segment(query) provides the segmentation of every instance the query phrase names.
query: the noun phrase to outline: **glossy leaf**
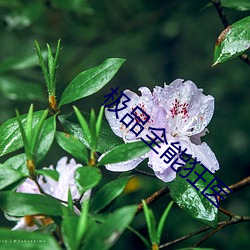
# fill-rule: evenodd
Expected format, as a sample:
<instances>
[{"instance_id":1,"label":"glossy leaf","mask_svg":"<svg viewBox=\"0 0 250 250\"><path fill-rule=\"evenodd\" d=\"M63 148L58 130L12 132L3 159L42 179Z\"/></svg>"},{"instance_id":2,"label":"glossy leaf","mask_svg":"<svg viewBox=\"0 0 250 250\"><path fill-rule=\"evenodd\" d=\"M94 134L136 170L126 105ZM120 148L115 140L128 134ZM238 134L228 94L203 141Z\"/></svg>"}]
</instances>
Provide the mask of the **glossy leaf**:
<instances>
[{"instance_id":1,"label":"glossy leaf","mask_svg":"<svg viewBox=\"0 0 250 250\"><path fill-rule=\"evenodd\" d=\"M131 177L132 176L126 176L128 177L123 177L110 182L105 185L99 190L98 191L94 197L91 204L91 207L94 212L98 212L104 208L108 205L116 198L122 193L128 181Z\"/></svg>"},{"instance_id":2,"label":"glossy leaf","mask_svg":"<svg viewBox=\"0 0 250 250\"><path fill-rule=\"evenodd\" d=\"M128 206L116 210L116 211L109 215L107 219L105 220L103 224L95 226L90 232L86 240L86 243L83 248L84 250L95 249L100 249L105 250L110 248L117 240L126 228L131 222L134 218L137 207L135 206Z\"/></svg>"},{"instance_id":3,"label":"glossy leaf","mask_svg":"<svg viewBox=\"0 0 250 250\"><path fill-rule=\"evenodd\" d=\"M21 172L11 168L5 165L0 164L0 190L1 190L10 185L16 182L16 181L24 179L27 176L21 173Z\"/></svg>"},{"instance_id":4,"label":"glossy leaf","mask_svg":"<svg viewBox=\"0 0 250 250\"><path fill-rule=\"evenodd\" d=\"M37 160L38 162L42 160L46 155L49 150L51 145L52 145L55 135L56 127L56 123L55 116L51 117L44 122L40 137L39 136L39 140L37 152Z\"/></svg>"},{"instance_id":5,"label":"glossy leaf","mask_svg":"<svg viewBox=\"0 0 250 250\"><path fill-rule=\"evenodd\" d=\"M97 152L103 153L108 151L117 146L123 144L123 143L122 139L115 135L108 124L104 121L102 121L102 124L100 132L99 139L97 146ZM60 123L61 122L66 130L77 138L85 145L89 148L90 147L87 141L77 120L74 115L70 114L66 115L59 116ZM89 114L85 113L83 113L85 117L89 120Z\"/></svg>"},{"instance_id":6,"label":"glossy leaf","mask_svg":"<svg viewBox=\"0 0 250 250\"><path fill-rule=\"evenodd\" d=\"M89 165L88 164L88 153L86 148L84 144L79 140L75 137L67 133L61 132L56 132L56 139L61 148L63 149L70 154L76 159L83 164Z\"/></svg>"},{"instance_id":7,"label":"glossy leaf","mask_svg":"<svg viewBox=\"0 0 250 250\"><path fill-rule=\"evenodd\" d=\"M112 79L125 60L120 58L112 58L106 60L98 66L82 72L75 77L69 84L63 92L59 106L61 106L75 101L93 94L100 90L103 87Z\"/></svg>"},{"instance_id":8,"label":"glossy leaf","mask_svg":"<svg viewBox=\"0 0 250 250\"><path fill-rule=\"evenodd\" d=\"M0 195L0 208L7 213L12 216L16 216L35 215L41 214L55 216L62 216L63 214L63 210L67 208L66 207L56 200L48 196L47 196L36 194L17 193L13 192L1 192Z\"/></svg>"},{"instance_id":9,"label":"glossy leaf","mask_svg":"<svg viewBox=\"0 0 250 250\"><path fill-rule=\"evenodd\" d=\"M41 250L59 250L61 249L56 242L53 237L47 234L39 233L35 232L17 231L12 231L2 228L0 228L1 241L0 245L0 249L23 250L28 250L32 249Z\"/></svg>"},{"instance_id":10,"label":"glossy leaf","mask_svg":"<svg viewBox=\"0 0 250 250\"><path fill-rule=\"evenodd\" d=\"M49 169L40 169L36 170L36 172L37 174L49 177L54 180L57 181L58 181L59 177L59 173L55 170Z\"/></svg>"},{"instance_id":11,"label":"glossy leaf","mask_svg":"<svg viewBox=\"0 0 250 250\"><path fill-rule=\"evenodd\" d=\"M214 62L213 66L219 63L225 62L231 59L236 57L241 54L245 51L250 47L250 16L245 18L244 18L228 27L220 34L216 43L214 54Z\"/></svg>"},{"instance_id":12,"label":"glossy leaf","mask_svg":"<svg viewBox=\"0 0 250 250\"><path fill-rule=\"evenodd\" d=\"M2 156L6 154L14 151L22 147L23 143L21 135L19 128L19 125L16 117L8 120L0 126L0 156ZM44 111L37 111L39 112L34 112L33 123L33 127L37 124L42 115ZM19 116L21 119L23 124L25 124L27 116L27 114Z\"/></svg>"},{"instance_id":13,"label":"glossy leaf","mask_svg":"<svg viewBox=\"0 0 250 250\"><path fill-rule=\"evenodd\" d=\"M201 180L197 181L196 185L199 189L199 191L194 188L190 183L186 181L186 179L180 176L181 173L184 177L188 172L184 170L180 171L175 180L169 183L170 194L173 199L177 204L178 206L188 213L193 217L202 222L212 227L216 227L217 221L218 209L208 200L200 192L213 180L214 176L206 172L202 177L207 181L205 182ZM193 172L186 178L192 182L193 182L199 177ZM202 173L204 169L201 165L196 165L194 170L198 173ZM186 167L193 167L193 165L187 163ZM207 193L213 193L208 190Z\"/></svg>"},{"instance_id":14,"label":"glossy leaf","mask_svg":"<svg viewBox=\"0 0 250 250\"><path fill-rule=\"evenodd\" d=\"M100 169L93 167L81 167L76 170L75 178L78 189L81 194L82 194L89 189L90 189L96 186L100 181L102 177L102 175Z\"/></svg>"},{"instance_id":15,"label":"glossy leaf","mask_svg":"<svg viewBox=\"0 0 250 250\"><path fill-rule=\"evenodd\" d=\"M147 153L152 149L142 141L137 141L135 142L129 143L120 145L114 148L110 151L102 158L98 164L99 166L108 164L126 161L131 160L146 154Z\"/></svg>"},{"instance_id":16,"label":"glossy leaf","mask_svg":"<svg viewBox=\"0 0 250 250\"><path fill-rule=\"evenodd\" d=\"M38 84L28 82L12 77L1 76L3 77L0 77L0 93L7 98L11 100L20 101L26 101L24 102L31 101L41 101L41 102L46 100L42 86Z\"/></svg>"},{"instance_id":17,"label":"glossy leaf","mask_svg":"<svg viewBox=\"0 0 250 250\"><path fill-rule=\"evenodd\" d=\"M27 176L29 175L29 172L26 165L26 156L23 152L23 154L16 155L12 157L11 157L4 162L4 165L9 167L9 168L17 170Z\"/></svg>"},{"instance_id":18,"label":"glossy leaf","mask_svg":"<svg viewBox=\"0 0 250 250\"><path fill-rule=\"evenodd\" d=\"M221 0L221 3L223 7L225 7L233 9L240 11L246 11L250 10L250 1L248 0Z\"/></svg>"}]
</instances>

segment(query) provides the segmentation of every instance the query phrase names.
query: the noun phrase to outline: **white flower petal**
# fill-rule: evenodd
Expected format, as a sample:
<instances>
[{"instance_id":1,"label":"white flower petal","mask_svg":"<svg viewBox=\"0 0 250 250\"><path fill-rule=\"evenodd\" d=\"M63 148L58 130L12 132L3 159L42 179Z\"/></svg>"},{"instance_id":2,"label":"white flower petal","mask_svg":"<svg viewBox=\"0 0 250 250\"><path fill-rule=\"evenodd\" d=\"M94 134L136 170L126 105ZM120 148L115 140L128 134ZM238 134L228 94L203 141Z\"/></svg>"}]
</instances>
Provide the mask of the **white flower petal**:
<instances>
[{"instance_id":1,"label":"white flower petal","mask_svg":"<svg viewBox=\"0 0 250 250\"><path fill-rule=\"evenodd\" d=\"M34 231L38 229L38 227L36 225L30 226L27 225L25 221L25 219L23 216L11 230L13 231L17 230L30 231Z\"/></svg>"},{"instance_id":2,"label":"white flower petal","mask_svg":"<svg viewBox=\"0 0 250 250\"><path fill-rule=\"evenodd\" d=\"M212 117L214 110L214 98L208 94L207 96L202 93L203 89L198 89L195 84L191 81L184 81L181 79L177 79L169 85L164 86L164 88L156 87L153 94L156 101L160 106L164 107L167 112L167 116L168 126L170 129L169 133L173 136L179 135L184 136L189 136L197 134L204 130L210 121Z\"/></svg>"},{"instance_id":3,"label":"white flower petal","mask_svg":"<svg viewBox=\"0 0 250 250\"><path fill-rule=\"evenodd\" d=\"M215 155L209 146L204 142L203 141L201 145L196 145L187 140L180 140L180 144L182 149L182 152L186 147L187 149L187 153L192 154L192 156L197 158L198 162L199 161L208 169L213 173L217 170L219 169L219 164L217 159Z\"/></svg>"},{"instance_id":4,"label":"white flower petal","mask_svg":"<svg viewBox=\"0 0 250 250\"><path fill-rule=\"evenodd\" d=\"M105 165L106 169L117 172L129 171L137 167L147 156L142 156L135 159L123 162L116 163L112 164L109 164Z\"/></svg>"},{"instance_id":5,"label":"white flower petal","mask_svg":"<svg viewBox=\"0 0 250 250\"><path fill-rule=\"evenodd\" d=\"M32 180L28 178L17 188L17 190L15 191L22 193L38 194L40 194L40 192L35 182Z\"/></svg>"}]
</instances>

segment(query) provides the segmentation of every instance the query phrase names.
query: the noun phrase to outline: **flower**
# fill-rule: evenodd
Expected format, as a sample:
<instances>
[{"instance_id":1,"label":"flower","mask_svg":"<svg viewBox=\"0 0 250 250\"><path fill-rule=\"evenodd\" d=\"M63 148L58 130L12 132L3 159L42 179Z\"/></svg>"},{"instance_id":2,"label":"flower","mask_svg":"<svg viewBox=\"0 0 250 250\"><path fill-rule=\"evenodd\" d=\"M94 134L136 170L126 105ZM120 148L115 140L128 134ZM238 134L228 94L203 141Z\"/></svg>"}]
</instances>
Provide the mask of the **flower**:
<instances>
[{"instance_id":1,"label":"flower","mask_svg":"<svg viewBox=\"0 0 250 250\"><path fill-rule=\"evenodd\" d=\"M141 139L148 140L147 133L152 138L157 136L163 139L163 130L167 144L159 141L158 139L159 147L153 148L158 150L158 154L153 150L146 154L136 159L116 164L107 164L106 168L112 171L127 171L134 168L145 159L149 157L148 166L153 169L156 176L165 182L170 182L176 178L176 172L170 167L174 159L178 158L180 154L176 154L169 162L164 160L163 154L172 142L181 145L182 152L186 148L186 153L197 159L212 172L219 169L219 164L214 154L210 148L205 142L201 142L201 137L205 135L207 130L207 126L211 120L214 110L214 98L209 95L204 95L202 89L198 89L192 81L185 81L181 79L177 79L170 84L163 87L156 86L152 93L145 87L139 89L143 95L140 96L128 90L123 91L132 101L127 102L127 108L119 112L119 119L116 119L115 114L107 109L105 111L106 118L115 134L123 138L124 142L127 143ZM146 114L150 115L150 119L145 123L143 132L137 136L130 130L136 121L132 122L128 128L120 122L121 118L127 113L129 113L136 108L136 106L140 107ZM122 96L119 106L124 101ZM152 130L156 134L152 136ZM156 128L159 130L154 130L151 128Z\"/></svg>"},{"instance_id":2,"label":"flower","mask_svg":"<svg viewBox=\"0 0 250 250\"><path fill-rule=\"evenodd\" d=\"M76 163L74 159L70 159L69 163L67 157L64 157L59 160L55 169L52 165L48 168L42 168L45 169L55 170L59 173L59 177L57 181L49 177L45 176L40 176L38 179L38 183L45 193L63 201L68 201L68 190L70 190L73 199L77 199L81 196L77 188L76 183L74 179L75 172L78 167L81 167L81 165ZM47 225L53 221L48 217L42 216L25 216L20 219L17 224L12 230L20 230L20 229L29 231L33 231L39 228L36 224L41 225ZM28 178L15 190L22 193L41 194L35 182ZM90 195L90 190L85 192L80 202L86 200Z\"/></svg>"}]
</instances>

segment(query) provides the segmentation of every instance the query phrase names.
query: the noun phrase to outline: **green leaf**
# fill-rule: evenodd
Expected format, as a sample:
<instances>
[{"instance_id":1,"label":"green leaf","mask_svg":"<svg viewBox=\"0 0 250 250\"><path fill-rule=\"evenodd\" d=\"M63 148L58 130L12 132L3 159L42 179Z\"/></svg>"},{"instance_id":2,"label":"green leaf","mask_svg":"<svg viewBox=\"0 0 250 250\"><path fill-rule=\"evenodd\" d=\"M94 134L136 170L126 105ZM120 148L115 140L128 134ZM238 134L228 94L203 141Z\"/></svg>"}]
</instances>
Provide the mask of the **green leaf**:
<instances>
[{"instance_id":1,"label":"green leaf","mask_svg":"<svg viewBox=\"0 0 250 250\"><path fill-rule=\"evenodd\" d=\"M128 176L126 177L120 178L110 182L105 185L100 189L98 191L94 197L91 204L92 209L94 212L98 212L100 211L108 205L116 198L122 193L128 181L132 176Z\"/></svg>"},{"instance_id":2,"label":"green leaf","mask_svg":"<svg viewBox=\"0 0 250 250\"><path fill-rule=\"evenodd\" d=\"M14 151L22 147L23 143L21 135L19 128L19 125L16 117L8 120L0 126L0 156L2 156L6 154ZM33 127L37 124L43 113L43 111L37 111L39 112L34 112L33 119ZM24 124L25 124L27 118L27 114L20 116L23 125Z\"/></svg>"},{"instance_id":3,"label":"green leaf","mask_svg":"<svg viewBox=\"0 0 250 250\"><path fill-rule=\"evenodd\" d=\"M93 14L93 10L89 4L86 0L71 0L70 2L67 0L52 0L52 5L63 10L70 11L68 10L73 11L77 13L84 14Z\"/></svg>"},{"instance_id":4,"label":"green leaf","mask_svg":"<svg viewBox=\"0 0 250 250\"><path fill-rule=\"evenodd\" d=\"M96 123L96 137L97 141L98 141L101 129L103 116L104 111L104 107L103 105L100 109L98 117Z\"/></svg>"},{"instance_id":5,"label":"green leaf","mask_svg":"<svg viewBox=\"0 0 250 250\"><path fill-rule=\"evenodd\" d=\"M212 227L216 227L217 221L218 209L208 200L200 192L214 179L213 175L212 175L207 172L202 176L207 182L200 180L195 184L199 189L199 191L194 188L190 183L186 181L186 179L181 177L180 174L185 175L187 171L183 170L178 173L177 178L173 181L169 183L170 194L173 199L177 204L177 205L196 219ZM193 172L186 178L192 182L193 182L199 177ZM204 169L202 166L197 164L195 167L195 171L198 173L202 173ZM190 169L194 165L187 163L185 167ZM211 193L209 190L206 192Z\"/></svg>"},{"instance_id":6,"label":"green leaf","mask_svg":"<svg viewBox=\"0 0 250 250\"><path fill-rule=\"evenodd\" d=\"M129 226L127 227L128 229L129 230L138 236L149 250L151 248L151 244L149 242L144 236L134 229L131 227Z\"/></svg>"},{"instance_id":7,"label":"green leaf","mask_svg":"<svg viewBox=\"0 0 250 250\"><path fill-rule=\"evenodd\" d=\"M79 219L77 226L76 239L77 244L77 248L78 250L80 245L82 240L84 235L85 235L88 223L87 224L88 220L89 205L89 201L87 200L85 200L83 204L82 211L82 212Z\"/></svg>"},{"instance_id":8,"label":"green leaf","mask_svg":"<svg viewBox=\"0 0 250 250\"><path fill-rule=\"evenodd\" d=\"M27 176L29 175L29 172L27 168L26 161L27 159L25 153L17 155L16 155L10 158L4 162L4 165L9 167L9 168L17 170Z\"/></svg>"},{"instance_id":9,"label":"green leaf","mask_svg":"<svg viewBox=\"0 0 250 250\"><path fill-rule=\"evenodd\" d=\"M97 146L97 152L103 153L108 151L117 146L123 144L123 143L122 139L116 136L111 129L107 122L103 121L102 120L102 124L100 132L99 140ZM83 133L81 128L77 122L77 120L74 115L70 114L66 115L59 116L59 119L63 126L69 133L73 135L81 141L85 146L89 148L89 145ZM85 117L89 118L89 114L85 113L84 114Z\"/></svg>"},{"instance_id":10,"label":"green leaf","mask_svg":"<svg viewBox=\"0 0 250 250\"><path fill-rule=\"evenodd\" d=\"M91 146L91 135L90 130L88 124L86 120L79 110L78 109L77 107L73 106L74 109L78 120L81 126L82 130L83 133L89 146Z\"/></svg>"},{"instance_id":11,"label":"green leaf","mask_svg":"<svg viewBox=\"0 0 250 250\"><path fill-rule=\"evenodd\" d=\"M10 58L0 63L0 73L2 73L13 70L21 70L33 67L38 65L37 62L37 56L33 53L30 55ZM46 52L44 51L40 53L43 55L44 58L46 56Z\"/></svg>"},{"instance_id":12,"label":"green leaf","mask_svg":"<svg viewBox=\"0 0 250 250\"><path fill-rule=\"evenodd\" d=\"M172 206L174 202L172 200L168 205L163 214L158 225L157 232L157 244L160 244L160 241L162 233L163 228L167 217Z\"/></svg>"},{"instance_id":13,"label":"green leaf","mask_svg":"<svg viewBox=\"0 0 250 250\"><path fill-rule=\"evenodd\" d=\"M12 216L38 215L41 214L53 216L62 216L63 214L63 210L67 208L66 207L56 200L48 196L36 194L31 194L11 192L1 192L0 195L0 208L5 212Z\"/></svg>"},{"instance_id":14,"label":"green leaf","mask_svg":"<svg viewBox=\"0 0 250 250\"><path fill-rule=\"evenodd\" d=\"M221 0L221 3L223 7L225 7L233 9L240 11L246 11L250 10L250 1L248 0L236 0L238 1L232 0Z\"/></svg>"},{"instance_id":15,"label":"green leaf","mask_svg":"<svg viewBox=\"0 0 250 250\"><path fill-rule=\"evenodd\" d=\"M55 136L56 126L56 117L54 116L44 121L44 122L39 139L38 143L37 154L37 161L39 162L45 157L51 146L53 142Z\"/></svg>"},{"instance_id":16,"label":"green leaf","mask_svg":"<svg viewBox=\"0 0 250 250\"><path fill-rule=\"evenodd\" d=\"M214 62L213 66L219 63L225 62L240 55L250 47L250 16L249 16L245 18L244 18L228 27L223 31L222 32L219 36L215 46L214 57Z\"/></svg>"},{"instance_id":17,"label":"green leaf","mask_svg":"<svg viewBox=\"0 0 250 250\"><path fill-rule=\"evenodd\" d=\"M19 171L13 169L5 165L0 164L0 190L1 190L10 185L16 182L16 181L24 179L26 176Z\"/></svg>"},{"instance_id":18,"label":"green leaf","mask_svg":"<svg viewBox=\"0 0 250 250\"><path fill-rule=\"evenodd\" d=\"M152 245L155 244L157 244L157 240L156 227L156 223L154 215L151 209L149 209L145 201L143 200L142 199L143 208L146 221L148 229L148 231Z\"/></svg>"},{"instance_id":19,"label":"green leaf","mask_svg":"<svg viewBox=\"0 0 250 250\"><path fill-rule=\"evenodd\" d=\"M143 155L144 155L151 150L151 148L141 141L137 141L135 142L129 143L121 145L120 145L116 147L110 151L102 158L98 164L98 166L114 163L126 161L134 159Z\"/></svg>"},{"instance_id":20,"label":"green leaf","mask_svg":"<svg viewBox=\"0 0 250 250\"><path fill-rule=\"evenodd\" d=\"M110 214L103 224L97 226L92 229L89 234L86 240L86 243L83 248L84 250L95 249L100 249L105 250L111 248L129 224L130 224L134 217L137 207L135 206L128 206L116 210L114 213Z\"/></svg>"},{"instance_id":21,"label":"green leaf","mask_svg":"<svg viewBox=\"0 0 250 250\"><path fill-rule=\"evenodd\" d=\"M103 87L112 79L125 60L120 58L112 58L106 60L98 66L82 72L75 77L69 84L63 92L59 106L62 106L93 94L100 90Z\"/></svg>"},{"instance_id":22,"label":"green leaf","mask_svg":"<svg viewBox=\"0 0 250 250\"><path fill-rule=\"evenodd\" d=\"M11 231L6 229L0 228L1 241L0 245L0 249L23 250L28 250L32 249L41 250L59 250L61 249L53 238L49 235L44 234L35 232L17 231Z\"/></svg>"},{"instance_id":23,"label":"green leaf","mask_svg":"<svg viewBox=\"0 0 250 250\"><path fill-rule=\"evenodd\" d=\"M26 101L24 102L31 101L38 101L42 102L46 100L43 89L40 85L33 83L14 78L14 77L1 76L0 79L0 93L7 98L11 100L20 101Z\"/></svg>"},{"instance_id":24,"label":"green leaf","mask_svg":"<svg viewBox=\"0 0 250 250\"><path fill-rule=\"evenodd\" d=\"M59 173L55 170L49 169L38 169L40 170L36 170L36 172L37 174L49 177L54 180L57 181L58 181L59 177Z\"/></svg>"},{"instance_id":25,"label":"green leaf","mask_svg":"<svg viewBox=\"0 0 250 250\"><path fill-rule=\"evenodd\" d=\"M61 148L63 149L70 154L76 159L83 164L89 165L88 164L89 162L88 157L88 153L86 148L84 144L75 137L67 133L61 132L56 132L56 139Z\"/></svg>"},{"instance_id":26,"label":"green leaf","mask_svg":"<svg viewBox=\"0 0 250 250\"><path fill-rule=\"evenodd\" d=\"M100 169L93 167L81 167L76 170L75 178L78 189L81 194L82 194L89 189L95 187L100 181L102 177L102 175Z\"/></svg>"},{"instance_id":27,"label":"green leaf","mask_svg":"<svg viewBox=\"0 0 250 250\"><path fill-rule=\"evenodd\" d=\"M77 250L77 244L76 239L77 227L79 220L78 216L72 216L68 217L65 217L62 223L62 233L65 245L66 245L67 249L72 250Z\"/></svg>"},{"instance_id":28,"label":"green leaf","mask_svg":"<svg viewBox=\"0 0 250 250\"><path fill-rule=\"evenodd\" d=\"M91 143L91 148L94 152L96 149L96 145L97 141L96 134L96 117L94 109L91 109L90 118L90 127Z\"/></svg>"}]
</instances>

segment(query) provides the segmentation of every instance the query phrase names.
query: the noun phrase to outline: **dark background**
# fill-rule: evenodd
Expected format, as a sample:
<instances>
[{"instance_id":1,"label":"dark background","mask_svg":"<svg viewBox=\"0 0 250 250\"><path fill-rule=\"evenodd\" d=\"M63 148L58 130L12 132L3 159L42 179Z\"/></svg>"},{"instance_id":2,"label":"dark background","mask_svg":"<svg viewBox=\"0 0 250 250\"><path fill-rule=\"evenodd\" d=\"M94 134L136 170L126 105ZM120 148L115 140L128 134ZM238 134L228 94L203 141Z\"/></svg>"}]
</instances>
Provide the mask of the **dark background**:
<instances>
[{"instance_id":1,"label":"dark background","mask_svg":"<svg viewBox=\"0 0 250 250\"><path fill-rule=\"evenodd\" d=\"M137 92L139 87L146 86L152 90L154 86L168 84L177 78L190 79L200 88L204 88L204 93L214 96L216 102L214 116L208 127L210 133L203 138L213 150L217 157L220 164L220 170L215 174L228 185L232 184L248 176L250 172L249 153L249 130L250 116L249 107L250 101L249 66L238 58L212 68L214 44L223 27L215 9L211 6L204 8L209 1L187 1L175 0L171 1L149 0L108 0L104 1L92 0L67 0L41 1L37 0L29 1L14 0L6 1L0 0L0 62L19 56L25 58L35 53L33 40L37 39L41 47L46 50L46 42L55 48L58 39L62 39L62 48L59 58L59 67L57 73L57 95L59 100L63 90L67 85L78 73L99 64L107 58L116 57L126 58L126 62L112 81L100 92L75 103L81 110L89 111L92 106L97 111L100 107L104 96L110 92L110 88L119 86L121 90L130 89ZM202 246L207 247L213 247L217 249L246 249L249 245L249 223L243 223L225 229L214 236ZM204 226L193 219L175 205L171 212L166 224L162 242L167 242ZM140 184L137 190L122 197L121 204L135 203L146 197L164 185L160 180L155 180L148 177L139 177ZM249 193L246 189L231 195L221 206L235 214L244 215L249 215ZM27 112L30 102L21 102L1 93L0 88L0 124L15 115L14 109L18 108L22 114ZM8 71L4 75L43 86L45 94L46 90L43 77L39 66L30 69ZM112 249L144 249L136 237L127 232ZM66 154L54 143L52 149L40 167L56 163L61 156ZM166 197L160 200L152 206L158 219L170 199ZM248 15L250 12L239 12L226 9L226 13L232 23ZM144 218L142 214L135 219L134 227L146 234ZM192 245L198 240L199 236L169 249L174 249ZM36 110L45 108L46 104L42 102L34 101ZM71 112L73 108L69 105L62 108L62 113ZM106 178L115 178L117 174L104 171ZM6 220L1 217L1 224L6 225ZM228 219L220 215L220 220ZM142 168L147 169L143 163Z\"/></svg>"}]
</instances>

